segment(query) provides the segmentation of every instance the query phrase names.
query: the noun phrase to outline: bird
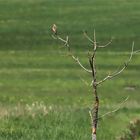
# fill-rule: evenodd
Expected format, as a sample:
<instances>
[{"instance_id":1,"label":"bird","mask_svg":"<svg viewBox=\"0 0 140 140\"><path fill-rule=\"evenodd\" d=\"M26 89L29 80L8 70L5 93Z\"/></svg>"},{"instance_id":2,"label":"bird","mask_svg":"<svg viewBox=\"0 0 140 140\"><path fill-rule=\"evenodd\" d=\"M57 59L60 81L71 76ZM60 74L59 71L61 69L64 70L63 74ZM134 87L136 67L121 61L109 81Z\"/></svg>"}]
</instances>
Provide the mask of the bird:
<instances>
[{"instance_id":1,"label":"bird","mask_svg":"<svg viewBox=\"0 0 140 140\"><path fill-rule=\"evenodd\" d=\"M56 24L53 24L52 28L51 28L53 33L56 35L57 35L57 28Z\"/></svg>"}]
</instances>

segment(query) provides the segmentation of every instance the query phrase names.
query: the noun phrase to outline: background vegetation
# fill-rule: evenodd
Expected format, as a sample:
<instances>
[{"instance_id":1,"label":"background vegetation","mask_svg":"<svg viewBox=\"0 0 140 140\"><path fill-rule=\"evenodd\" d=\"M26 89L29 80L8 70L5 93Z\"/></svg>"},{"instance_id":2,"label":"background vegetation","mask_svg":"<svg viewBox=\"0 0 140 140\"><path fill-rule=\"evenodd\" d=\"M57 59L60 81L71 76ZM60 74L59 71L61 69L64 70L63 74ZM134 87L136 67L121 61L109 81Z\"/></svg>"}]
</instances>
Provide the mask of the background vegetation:
<instances>
[{"instance_id":1,"label":"background vegetation","mask_svg":"<svg viewBox=\"0 0 140 140\"><path fill-rule=\"evenodd\" d=\"M77 0L4 0L0 0L0 125L0 140L59 140L83 140L90 139L90 120L88 112L93 102L92 91L81 79L83 79L90 83L91 78L74 63L71 58L67 57L65 50L58 49L61 45L61 43L53 40L51 36L50 28L53 23L57 24L58 29L63 36L68 35L70 36L71 45L76 55L80 57L84 65L88 67L88 62L86 53L90 45L83 35L83 30L87 30L92 37L95 28L99 43L104 44L113 36L113 42L111 46L105 49L101 49L98 53L97 63L98 67L98 79L100 79L108 74L108 72L112 72L126 60L131 50L132 41L135 41L135 49L140 49L140 9L139 11L140 3L138 0ZM100 100L100 110L99 114L101 115L118 107L120 102L129 96L129 100L123 105L120 110L108 116L101 119L99 123L98 136L98 140L112 140L116 139L123 134L130 120L140 117L140 94L140 80L139 76L140 68L140 55L135 55L127 70L120 76L103 84L99 89Z\"/></svg>"}]
</instances>

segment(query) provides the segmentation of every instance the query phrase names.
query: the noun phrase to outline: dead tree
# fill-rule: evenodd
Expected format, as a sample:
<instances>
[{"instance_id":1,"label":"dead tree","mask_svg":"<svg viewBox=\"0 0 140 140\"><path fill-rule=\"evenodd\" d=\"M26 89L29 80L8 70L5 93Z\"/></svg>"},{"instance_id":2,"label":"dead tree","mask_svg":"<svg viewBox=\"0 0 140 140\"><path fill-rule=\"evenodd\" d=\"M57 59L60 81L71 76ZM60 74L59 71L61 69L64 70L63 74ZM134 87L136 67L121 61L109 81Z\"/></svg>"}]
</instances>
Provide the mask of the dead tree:
<instances>
[{"instance_id":1,"label":"dead tree","mask_svg":"<svg viewBox=\"0 0 140 140\"><path fill-rule=\"evenodd\" d=\"M96 40L96 35L94 30L94 32L93 39L89 37L87 33L85 32L84 31L84 35L87 39L92 45L92 51L88 51L88 57L90 69L86 68L80 61L79 58L74 55L71 50L69 43L69 38L67 35L65 39L64 39L60 36L59 35L57 30L57 26L55 24L52 26L52 30L53 34L52 37L55 39L59 40L64 43L64 47L67 48L68 54L68 55L72 57L72 58L82 69L86 71L86 72L91 74L92 80L91 85L93 89L93 93L94 99L93 108L89 111L91 119L92 133L92 140L96 140L97 129L98 121L100 117L98 117L99 105L99 98L97 90L99 85L100 85L106 81L113 78L117 76L124 71L127 67L132 58L133 54L134 54L140 51L134 51L134 42L133 42L132 46L132 50L129 59L125 62L124 63L120 69L111 74L108 74L106 77L99 81L97 81L96 64L96 53L98 49L107 47L107 46L111 44L112 40L107 43L108 44L103 45L99 45ZM103 115L102 116L102 117L109 114L114 112L118 110L119 108L116 109ZM129 98L126 98L123 102L127 100Z\"/></svg>"}]
</instances>

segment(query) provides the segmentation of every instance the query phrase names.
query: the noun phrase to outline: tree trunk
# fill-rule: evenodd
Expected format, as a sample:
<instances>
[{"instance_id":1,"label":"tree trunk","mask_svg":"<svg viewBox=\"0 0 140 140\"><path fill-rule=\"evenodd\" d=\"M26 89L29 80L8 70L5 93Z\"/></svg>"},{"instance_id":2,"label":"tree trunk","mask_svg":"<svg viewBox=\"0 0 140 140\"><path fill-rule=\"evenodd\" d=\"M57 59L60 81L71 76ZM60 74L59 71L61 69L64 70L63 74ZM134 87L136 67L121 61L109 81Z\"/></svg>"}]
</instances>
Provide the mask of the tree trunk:
<instances>
[{"instance_id":1,"label":"tree trunk","mask_svg":"<svg viewBox=\"0 0 140 140\"><path fill-rule=\"evenodd\" d=\"M93 87L94 89L95 101L92 114L92 120L93 118L92 123L92 140L96 140L97 127L98 121L98 114L99 104L99 100L97 92L97 88L96 83Z\"/></svg>"},{"instance_id":2,"label":"tree trunk","mask_svg":"<svg viewBox=\"0 0 140 140\"><path fill-rule=\"evenodd\" d=\"M92 140L96 140L96 134L92 134Z\"/></svg>"}]
</instances>

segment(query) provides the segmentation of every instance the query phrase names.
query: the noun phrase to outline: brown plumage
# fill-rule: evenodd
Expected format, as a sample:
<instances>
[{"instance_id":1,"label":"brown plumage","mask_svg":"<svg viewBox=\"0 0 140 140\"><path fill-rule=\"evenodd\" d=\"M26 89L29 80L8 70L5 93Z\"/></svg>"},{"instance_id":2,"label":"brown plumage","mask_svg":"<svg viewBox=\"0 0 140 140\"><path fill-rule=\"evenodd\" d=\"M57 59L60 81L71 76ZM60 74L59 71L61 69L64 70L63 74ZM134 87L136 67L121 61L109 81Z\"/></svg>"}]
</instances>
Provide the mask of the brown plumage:
<instances>
[{"instance_id":1,"label":"brown plumage","mask_svg":"<svg viewBox=\"0 0 140 140\"><path fill-rule=\"evenodd\" d=\"M53 23L52 30L55 35L57 35L57 26L54 24Z\"/></svg>"}]
</instances>

